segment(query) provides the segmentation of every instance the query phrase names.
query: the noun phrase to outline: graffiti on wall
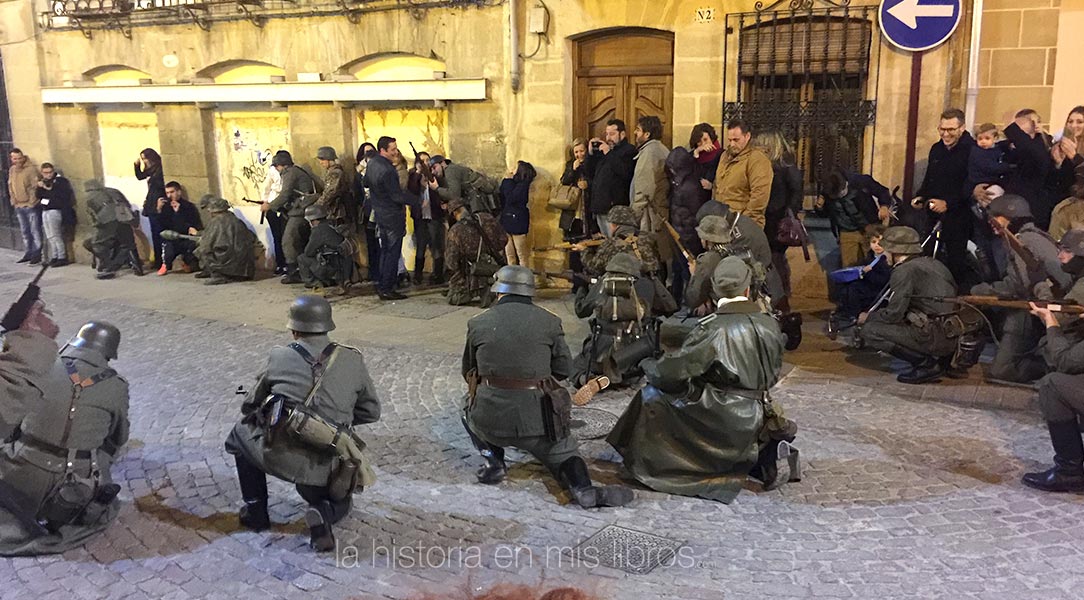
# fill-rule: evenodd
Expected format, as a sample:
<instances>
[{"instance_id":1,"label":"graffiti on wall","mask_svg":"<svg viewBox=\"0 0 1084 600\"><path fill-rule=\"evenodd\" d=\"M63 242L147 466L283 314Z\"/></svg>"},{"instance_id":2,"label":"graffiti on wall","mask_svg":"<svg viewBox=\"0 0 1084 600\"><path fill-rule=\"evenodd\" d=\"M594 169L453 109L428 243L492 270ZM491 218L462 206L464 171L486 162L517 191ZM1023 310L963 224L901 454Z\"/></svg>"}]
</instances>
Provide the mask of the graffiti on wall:
<instances>
[{"instance_id":1,"label":"graffiti on wall","mask_svg":"<svg viewBox=\"0 0 1084 600\"><path fill-rule=\"evenodd\" d=\"M284 113L262 112L231 113L224 112L216 114L216 144L219 150L220 183L225 197L236 205L244 198L255 200L263 198L272 156L277 150L289 148L288 116Z\"/></svg>"}]
</instances>

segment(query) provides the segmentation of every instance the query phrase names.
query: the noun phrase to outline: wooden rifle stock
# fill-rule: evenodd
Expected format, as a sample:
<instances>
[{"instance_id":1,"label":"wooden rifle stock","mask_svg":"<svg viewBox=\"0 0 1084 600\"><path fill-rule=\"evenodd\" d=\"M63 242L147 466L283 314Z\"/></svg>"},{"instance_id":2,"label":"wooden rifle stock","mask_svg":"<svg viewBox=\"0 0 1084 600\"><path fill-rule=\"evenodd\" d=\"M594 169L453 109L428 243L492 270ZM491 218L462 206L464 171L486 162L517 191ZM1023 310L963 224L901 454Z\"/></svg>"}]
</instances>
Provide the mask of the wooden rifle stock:
<instances>
[{"instance_id":1,"label":"wooden rifle stock","mask_svg":"<svg viewBox=\"0 0 1084 600\"><path fill-rule=\"evenodd\" d=\"M692 256L690 252L685 248L680 239L680 236L673 226L669 222L665 222L664 224L678 249L684 257L688 265L696 262L696 257Z\"/></svg>"},{"instance_id":2,"label":"wooden rifle stock","mask_svg":"<svg viewBox=\"0 0 1084 600\"><path fill-rule=\"evenodd\" d=\"M942 298L944 301L977 306L985 306L1029 310L1032 303L1041 308L1046 308L1052 312L1079 315L1084 314L1084 307L1071 301L1060 302L1056 301L1032 300L1008 300L999 298L995 296L979 296L965 295L963 296Z\"/></svg>"},{"instance_id":3,"label":"wooden rifle stock","mask_svg":"<svg viewBox=\"0 0 1084 600\"><path fill-rule=\"evenodd\" d=\"M595 247L603 244L606 240L606 238L591 238L575 242L565 242L550 246L534 248L534 252L542 252L555 250L570 251L574 245L579 245L586 247Z\"/></svg>"}]
</instances>

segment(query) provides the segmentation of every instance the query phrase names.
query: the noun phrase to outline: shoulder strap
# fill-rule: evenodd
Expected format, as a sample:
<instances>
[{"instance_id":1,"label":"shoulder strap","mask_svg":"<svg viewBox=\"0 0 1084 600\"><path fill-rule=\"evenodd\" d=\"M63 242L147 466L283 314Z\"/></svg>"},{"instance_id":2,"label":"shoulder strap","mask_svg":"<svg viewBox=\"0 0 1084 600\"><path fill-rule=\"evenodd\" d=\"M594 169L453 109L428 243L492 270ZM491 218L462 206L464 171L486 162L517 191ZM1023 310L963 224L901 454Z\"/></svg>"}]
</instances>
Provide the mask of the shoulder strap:
<instances>
[{"instance_id":1,"label":"shoulder strap","mask_svg":"<svg viewBox=\"0 0 1084 600\"><path fill-rule=\"evenodd\" d=\"M303 404L304 406L308 407L314 398L317 391L318 391L324 375L333 362L338 350L338 345L332 342L327 345L318 358L314 358L301 344L294 342L288 346L297 352L309 365L313 374L313 384Z\"/></svg>"},{"instance_id":2,"label":"shoulder strap","mask_svg":"<svg viewBox=\"0 0 1084 600\"><path fill-rule=\"evenodd\" d=\"M66 447L71 430L72 422L75 412L75 406L83 390L117 375L113 369L107 368L89 378L83 378L78 374L78 370L74 360L66 357L62 361L73 387L68 411L66 416L64 430L59 446Z\"/></svg>"}]
</instances>

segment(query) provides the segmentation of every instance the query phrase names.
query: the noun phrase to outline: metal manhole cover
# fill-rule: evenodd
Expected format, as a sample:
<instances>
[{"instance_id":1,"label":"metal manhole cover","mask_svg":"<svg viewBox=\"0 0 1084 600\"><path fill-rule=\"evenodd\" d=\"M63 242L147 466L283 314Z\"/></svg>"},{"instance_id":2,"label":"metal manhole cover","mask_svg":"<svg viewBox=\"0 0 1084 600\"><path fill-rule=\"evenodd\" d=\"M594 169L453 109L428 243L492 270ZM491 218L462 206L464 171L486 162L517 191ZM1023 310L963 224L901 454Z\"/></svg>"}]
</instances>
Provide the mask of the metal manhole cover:
<instances>
[{"instance_id":1,"label":"metal manhole cover","mask_svg":"<svg viewBox=\"0 0 1084 600\"><path fill-rule=\"evenodd\" d=\"M678 551L685 542L667 538L614 525L610 525L600 530L571 550L574 563L587 565L592 564L618 569L628 573L641 575L649 573L660 565L668 566L674 563Z\"/></svg>"},{"instance_id":2,"label":"metal manhole cover","mask_svg":"<svg viewBox=\"0 0 1084 600\"><path fill-rule=\"evenodd\" d=\"M573 407L571 414L571 425L572 433L577 439L584 440L600 439L607 436L617 423L618 417L607 411L599 409Z\"/></svg>"}]
</instances>

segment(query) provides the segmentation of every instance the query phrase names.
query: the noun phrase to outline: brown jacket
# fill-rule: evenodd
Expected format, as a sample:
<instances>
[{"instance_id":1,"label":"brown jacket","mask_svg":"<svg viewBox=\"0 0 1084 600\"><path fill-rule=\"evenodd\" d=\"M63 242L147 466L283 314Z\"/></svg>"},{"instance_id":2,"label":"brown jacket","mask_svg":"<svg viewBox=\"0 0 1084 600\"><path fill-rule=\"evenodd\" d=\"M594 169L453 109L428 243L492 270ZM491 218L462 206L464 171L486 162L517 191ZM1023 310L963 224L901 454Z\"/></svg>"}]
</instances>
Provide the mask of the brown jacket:
<instances>
[{"instance_id":1,"label":"brown jacket","mask_svg":"<svg viewBox=\"0 0 1084 600\"><path fill-rule=\"evenodd\" d=\"M750 146L734 157L724 153L720 162L714 184L713 198L730 206L733 211L739 212L763 227L765 223L765 211L769 202L773 173L771 161L763 152Z\"/></svg>"},{"instance_id":2,"label":"brown jacket","mask_svg":"<svg viewBox=\"0 0 1084 600\"><path fill-rule=\"evenodd\" d=\"M35 193L36 184L38 180L38 172L36 167L27 160L22 167L12 166L9 172L9 179L8 183L11 206L18 208L27 208L37 206L39 201Z\"/></svg>"}]
</instances>

